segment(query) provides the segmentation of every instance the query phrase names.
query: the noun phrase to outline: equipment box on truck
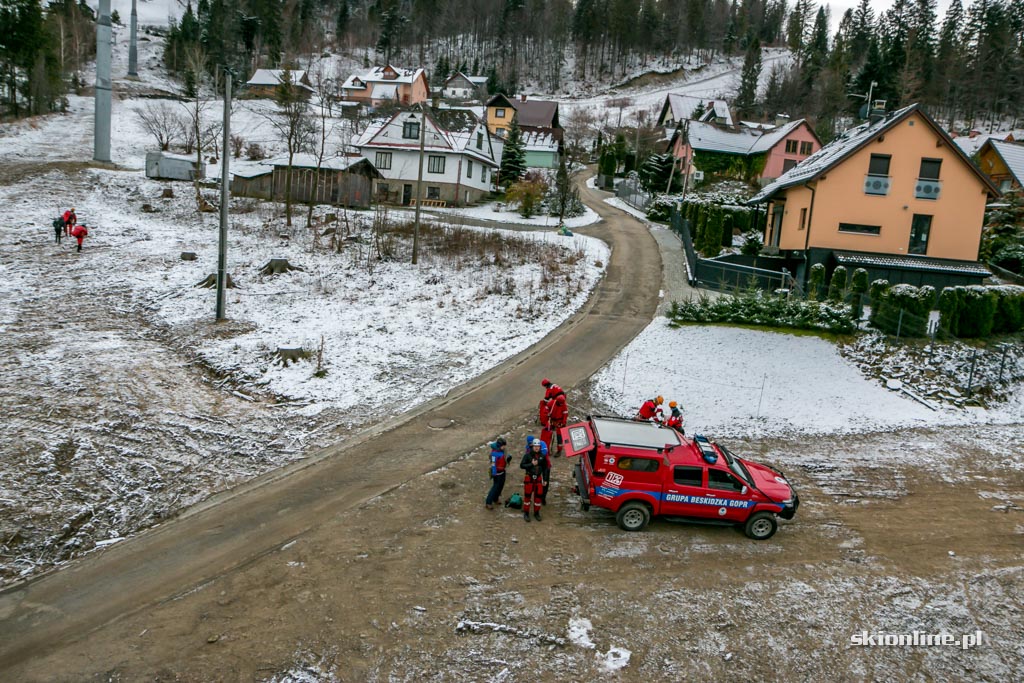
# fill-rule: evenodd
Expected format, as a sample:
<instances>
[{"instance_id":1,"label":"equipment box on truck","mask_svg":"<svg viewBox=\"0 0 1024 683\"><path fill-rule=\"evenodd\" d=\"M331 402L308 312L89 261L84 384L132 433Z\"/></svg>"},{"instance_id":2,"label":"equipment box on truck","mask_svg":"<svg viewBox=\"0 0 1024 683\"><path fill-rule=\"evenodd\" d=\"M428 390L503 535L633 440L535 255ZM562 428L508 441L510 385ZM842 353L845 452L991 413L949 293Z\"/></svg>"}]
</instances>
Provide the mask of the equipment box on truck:
<instances>
[{"instance_id":1,"label":"equipment box on truck","mask_svg":"<svg viewBox=\"0 0 1024 683\"><path fill-rule=\"evenodd\" d=\"M738 525L753 539L766 540L777 530L776 516L791 520L800 504L795 491L782 473L769 467L737 457L725 448L699 435L689 438L672 429L652 423L596 416L561 429L566 457L580 457L574 468L576 487L584 511L594 505L615 512L618 525L626 531L641 531L655 515L675 520Z\"/></svg>"}]
</instances>

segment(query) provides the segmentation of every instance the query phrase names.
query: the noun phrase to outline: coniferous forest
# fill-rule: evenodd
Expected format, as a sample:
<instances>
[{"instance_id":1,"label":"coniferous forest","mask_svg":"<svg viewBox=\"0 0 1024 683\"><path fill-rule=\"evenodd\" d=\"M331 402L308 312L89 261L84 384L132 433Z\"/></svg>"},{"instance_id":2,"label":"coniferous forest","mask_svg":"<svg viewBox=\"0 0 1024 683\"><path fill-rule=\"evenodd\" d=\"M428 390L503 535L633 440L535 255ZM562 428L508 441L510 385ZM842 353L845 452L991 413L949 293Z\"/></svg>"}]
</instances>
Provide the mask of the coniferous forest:
<instances>
[{"instance_id":1,"label":"coniferous forest","mask_svg":"<svg viewBox=\"0 0 1024 683\"><path fill-rule=\"evenodd\" d=\"M771 116L779 112L811 118L824 138L830 137L838 122L866 103L851 92L887 101L890 108L919 100L944 124L983 127L1001 120L1015 124L1024 103L1024 0L954 0L941 17L935 0L899 0L879 15L866 0L836 19L829 16L828 6L808 0L425 0L197 0L168 31L165 65L187 85L199 63L213 76L221 64L247 75L258 67L296 66L323 52L344 52L368 65L391 61L401 66L426 68L435 84L455 69L487 77L490 91L514 92L524 85L552 93L573 91L571 79L611 87L644 70L673 71L687 58L710 59L717 55L746 56L736 104L745 116ZM14 117L60 109L64 94L78 85L83 62L92 58L95 50L94 15L85 3L63 0L42 6L38 0L0 0L0 69L4 115ZM767 76L767 91L754 91L751 81L761 72L760 47L787 47L795 57L786 67L775 65Z\"/></svg>"}]
</instances>

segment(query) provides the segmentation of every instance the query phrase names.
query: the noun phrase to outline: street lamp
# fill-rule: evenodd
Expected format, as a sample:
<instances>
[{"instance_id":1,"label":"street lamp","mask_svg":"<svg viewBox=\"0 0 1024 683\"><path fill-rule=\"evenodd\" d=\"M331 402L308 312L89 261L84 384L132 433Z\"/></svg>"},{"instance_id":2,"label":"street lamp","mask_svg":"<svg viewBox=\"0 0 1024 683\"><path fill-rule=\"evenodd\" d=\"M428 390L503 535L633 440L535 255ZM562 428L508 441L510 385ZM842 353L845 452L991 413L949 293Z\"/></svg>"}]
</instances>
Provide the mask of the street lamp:
<instances>
[{"instance_id":1,"label":"street lamp","mask_svg":"<svg viewBox=\"0 0 1024 683\"><path fill-rule=\"evenodd\" d=\"M416 190L412 259L412 264L418 264L418 259L420 217L422 198L423 163L424 159L425 139L425 130L427 118L422 102L420 103L420 110L421 112L418 169L418 176ZM415 112L409 114L409 120L416 120Z\"/></svg>"}]
</instances>

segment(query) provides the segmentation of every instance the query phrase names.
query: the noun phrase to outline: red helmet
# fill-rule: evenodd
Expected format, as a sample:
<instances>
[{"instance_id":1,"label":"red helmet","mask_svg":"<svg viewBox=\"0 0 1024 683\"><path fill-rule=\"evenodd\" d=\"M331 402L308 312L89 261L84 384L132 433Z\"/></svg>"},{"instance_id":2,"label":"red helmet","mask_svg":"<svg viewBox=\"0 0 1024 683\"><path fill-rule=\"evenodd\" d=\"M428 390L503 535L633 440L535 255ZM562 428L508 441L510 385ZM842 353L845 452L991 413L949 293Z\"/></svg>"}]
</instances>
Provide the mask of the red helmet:
<instances>
[{"instance_id":1,"label":"red helmet","mask_svg":"<svg viewBox=\"0 0 1024 683\"><path fill-rule=\"evenodd\" d=\"M550 386L552 383L550 379L546 378L545 378L541 380L541 385L546 388Z\"/></svg>"}]
</instances>

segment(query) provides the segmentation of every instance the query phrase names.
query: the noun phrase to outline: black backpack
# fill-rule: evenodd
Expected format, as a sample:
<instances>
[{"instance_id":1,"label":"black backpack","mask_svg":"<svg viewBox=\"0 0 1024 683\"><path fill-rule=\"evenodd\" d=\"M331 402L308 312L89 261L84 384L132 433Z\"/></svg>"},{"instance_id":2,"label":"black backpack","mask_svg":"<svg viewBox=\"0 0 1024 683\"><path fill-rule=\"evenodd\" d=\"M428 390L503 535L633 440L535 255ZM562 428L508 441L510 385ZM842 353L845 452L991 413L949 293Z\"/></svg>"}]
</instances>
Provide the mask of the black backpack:
<instances>
[{"instance_id":1,"label":"black backpack","mask_svg":"<svg viewBox=\"0 0 1024 683\"><path fill-rule=\"evenodd\" d=\"M53 222L52 224L55 229L64 229L64 222L62 217L58 216Z\"/></svg>"}]
</instances>

